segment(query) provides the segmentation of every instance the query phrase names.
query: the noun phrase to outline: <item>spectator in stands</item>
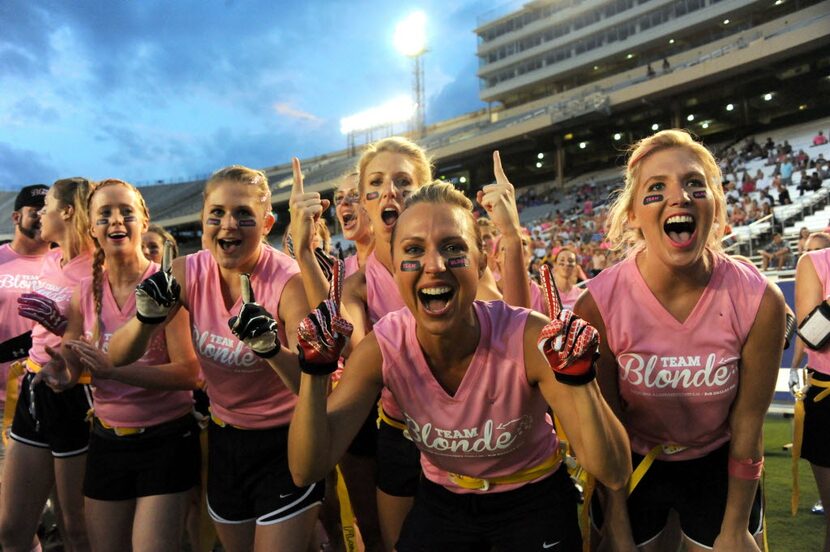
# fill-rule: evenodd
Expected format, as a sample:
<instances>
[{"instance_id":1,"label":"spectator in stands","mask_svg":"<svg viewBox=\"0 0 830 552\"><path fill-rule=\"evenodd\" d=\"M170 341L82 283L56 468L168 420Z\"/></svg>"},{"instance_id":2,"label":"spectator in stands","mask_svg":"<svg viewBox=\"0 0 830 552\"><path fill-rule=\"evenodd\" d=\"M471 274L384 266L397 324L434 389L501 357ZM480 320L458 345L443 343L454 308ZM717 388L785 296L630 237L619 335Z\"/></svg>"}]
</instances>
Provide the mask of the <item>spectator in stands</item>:
<instances>
[{"instance_id":1,"label":"spectator in stands","mask_svg":"<svg viewBox=\"0 0 830 552\"><path fill-rule=\"evenodd\" d=\"M664 57L662 64L662 71L665 73L670 72L671 68L669 61L665 58Z\"/></svg>"},{"instance_id":2,"label":"spectator in stands","mask_svg":"<svg viewBox=\"0 0 830 552\"><path fill-rule=\"evenodd\" d=\"M592 248L591 260L589 272L590 276L594 277L597 275L608 266L608 261L607 250L603 250L600 245L594 245Z\"/></svg>"},{"instance_id":3,"label":"spectator in stands","mask_svg":"<svg viewBox=\"0 0 830 552\"><path fill-rule=\"evenodd\" d=\"M779 173L781 177L781 180L784 186L790 186L792 183L792 175L795 169L789 154L781 164Z\"/></svg>"},{"instance_id":4,"label":"spectator in stands","mask_svg":"<svg viewBox=\"0 0 830 552\"><path fill-rule=\"evenodd\" d=\"M771 137L768 137L763 147L765 154L769 155L770 152L775 152L776 148L776 146L774 142Z\"/></svg>"},{"instance_id":5,"label":"spectator in stands","mask_svg":"<svg viewBox=\"0 0 830 552\"><path fill-rule=\"evenodd\" d=\"M756 183L754 179L749 175L747 171L744 171L742 179L741 192L746 195L756 190Z\"/></svg>"},{"instance_id":6,"label":"spectator in stands","mask_svg":"<svg viewBox=\"0 0 830 552\"><path fill-rule=\"evenodd\" d=\"M656 75L656 73L652 67L650 63L648 63L647 68L647 77L651 78L652 77Z\"/></svg>"},{"instance_id":7,"label":"spectator in stands","mask_svg":"<svg viewBox=\"0 0 830 552\"><path fill-rule=\"evenodd\" d=\"M735 183L731 181L727 181L724 187L725 189L725 195L728 201L730 198L736 201L739 201L741 197L741 194L737 187Z\"/></svg>"},{"instance_id":8,"label":"spectator in stands","mask_svg":"<svg viewBox=\"0 0 830 552\"><path fill-rule=\"evenodd\" d=\"M494 241L499 235L499 230L488 217L484 216L477 219L478 228L480 233L483 244L483 250L487 253L488 265L495 275L497 268L494 252Z\"/></svg>"},{"instance_id":9,"label":"spectator in stands","mask_svg":"<svg viewBox=\"0 0 830 552\"><path fill-rule=\"evenodd\" d=\"M785 140L781 148L781 150L784 154L789 155L792 153L792 147L789 143L788 140Z\"/></svg>"},{"instance_id":10,"label":"spectator in stands","mask_svg":"<svg viewBox=\"0 0 830 552\"><path fill-rule=\"evenodd\" d=\"M766 177L762 169L758 169L754 177L755 185L755 189L759 191L764 190L769 188L771 184L771 179Z\"/></svg>"},{"instance_id":11,"label":"spectator in stands","mask_svg":"<svg viewBox=\"0 0 830 552\"><path fill-rule=\"evenodd\" d=\"M773 237L773 241L769 244L765 250L761 251L762 259L762 270L767 270L772 267L779 269L783 269L789 261L791 257L791 251L780 233L775 233Z\"/></svg>"},{"instance_id":12,"label":"spectator in stands","mask_svg":"<svg viewBox=\"0 0 830 552\"><path fill-rule=\"evenodd\" d=\"M803 195L805 191L811 191L810 185L809 178L805 170L801 170L799 176L799 182L797 188L799 191L799 196Z\"/></svg>"},{"instance_id":13,"label":"spectator in stands","mask_svg":"<svg viewBox=\"0 0 830 552\"><path fill-rule=\"evenodd\" d=\"M793 203L790 197L789 192L786 187L785 187L781 178L778 176L773 179L773 184L778 194L778 201L779 205L788 205Z\"/></svg>"},{"instance_id":14,"label":"spectator in stands","mask_svg":"<svg viewBox=\"0 0 830 552\"><path fill-rule=\"evenodd\" d=\"M806 227L802 227L799 232L799 237L797 247L797 252L798 256L805 252L807 242L811 235L809 229Z\"/></svg>"},{"instance_id":15,"label":"spectator in stands","mask_svg":"<svg viewBox=\"0 0 830 552\"><path fill-rule=\"evenodd\" d=\"M812 143L813 146L819 146L824 145L828 143L828 139L827 138L823 133L823 131L818 131L817 135L813 138Z\"/></svg>"},{"instance_id":16,"label":"spectator in stands","mask_svg":"<svg viewBox=\"0 0 830 552\"><path fill-rule=\"evenodd\" d=\"M802 170L808 168L810 159L808 155L804 152L801 148L794 158L794 165L796 170Z\"/></svg>"},{"instance_id":17,"label":"spectator in stands","mask_svg":"<svg viewBox=\"0 0 830 552\"><path fill-rule=\"evenodd\" d=\"M736 205L733 209L729 219L730 223L733 227L745 225L748 217L746 212L741 205Z\"/></svg>"},{"instance_id":18,"label":"spectator in stands","mask_svg":"<svg viewBox=\"0 0 830 552\"><path fill-rule=\"evenodd\" d=\"M809 190L816 191L820 189L822 185L822 179L819 175L817 170L810 175L808 184Z\"/></svg>"},{"instance_id":19,"label":"spectator in stands","mask_svg":"<svg viewBox=\"0 0 830 552\"><path fill-rule=\"evenodd\" d=\"M822 160L821 165L817 164L816 171L820 178L823 180L830 178L830 164L826 161Z\"/></svg>"}]
</instances>

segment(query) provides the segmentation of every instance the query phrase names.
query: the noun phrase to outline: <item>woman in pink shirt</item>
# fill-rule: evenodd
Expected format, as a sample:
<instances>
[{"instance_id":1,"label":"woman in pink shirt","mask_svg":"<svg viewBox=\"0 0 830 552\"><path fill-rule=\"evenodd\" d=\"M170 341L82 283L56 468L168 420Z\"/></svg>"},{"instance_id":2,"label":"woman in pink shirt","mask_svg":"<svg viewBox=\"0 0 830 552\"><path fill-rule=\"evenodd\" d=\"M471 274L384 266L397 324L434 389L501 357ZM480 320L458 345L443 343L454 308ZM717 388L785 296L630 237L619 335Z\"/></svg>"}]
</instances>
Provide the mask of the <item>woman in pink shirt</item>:
<instances>
[{"instance_id":1,"label":"woman in pink shirt","mask_svg":"<svg viewBox=\"0 0 830 552\"><path fill-rule=\"evenodd\" d=\"M66 326L66 313L73 293L82 279L91 275L92 263L87 206L90 182L82 178L69 178L56 181L47 194L41 216L41 238L60 245L46 254L38 280L27 300L20 304L20 315L37 321L32 331L32 344L9 437L16 442L7 452L0 504L0 545L4 550L29 551L49 492L55 487L61 506L65 539L72 550L87 550L89 546L84 520L84 505L82 489L89 439L89 427L86 418L91 402L88 378L72 390L58 394L47 386L33 383L37 374L60 346Z\"/></svg>"},{"instance_id":2,"label":"woman in pink shirt","mask_svg":"<svg viewBox=\"0 0 830 552\"><path fill-rule=\"evenodd\" d=\"M577 254L572 248L565 246L554 256L553 263L553 273L563 306L566 309L572 310L575 304L577 299L584 289L576 286L580 269L577 259Z\"/></svg>"},{"instance_id":3,"label":"woman in pink shirt","mask_svg":"<svg viewBox=\"0 0 830 552\"><path fill-rule=\"evenodd\" d=\"M96 550L179 550L190 489L197 484L199 475L199 432L192 414L192 389L197 385L198 363L190 342L187 312L179 312L164 329L151 340L147 351L137 362L115 368L106 355L112 334L135 314L135 286L160 268L142 254L142 235L149 223L149 214L139 190L124 181L111 179L95 184L87 202L95 248L92 277L82 279L70 302L61 358L54 357L41 373L47 383L61 391L72 387L84 371L91 372L94 410L84 487L88 532Z\"/></svg>"},{"instance_id":4,"label":"woman in pink shirt","mask_svg":"<svg viewBox=\"0 0 830 552\"><path fill-rule=\"evenodd\" d=\"M153 335L183 306L190 314L190 330L211 405L207 494L208 509L224 548L229 551L306 551L325 490L320 482L299 488L292 484L286 457L287 427L293 412L299 380L295 328L309 308L296 261L263 242L274 223L268 179L263 172L236 165L217 170L205 184L202 218L204 250L173 260L172 269L154 273L136 288L136 314L110 340L109 356L118 367L135 361L147 351Z\"/></svg>"},{"instance_id":5,"label":"woman in pink shirt","mask_svg":"<svg viewBox=\"0 0 830 552\"><path fill-rule=\"evenodd\" d=\"M334 195L335 212L343 233L344 238L355 243L357 254L345 258L345 273L347 278L365 264L367 258L372 251L374 246L372 227L365 210L360 207L360 195L358 189L359 173L353 172L343 177Z\"/></svg>"},{"instance_id":6,"label":"woman in pink shirt","mask_svg":"<svg viewBox=\"0 0 830 552\"><path fill-rule=\"evenodd\" d=\"M661 538L671 509L676 511L687 550L757 551L761 528L760 496L757 487L763 464L762 427L778 375L784 334L784 302L780 291L752 267L722 254L719 240L726 213L720 171L712 155L684 131L666 129L634 145L627 166L625 187L610 210L608 238L617 248L628 247L626 259L593 278L576 304L576 312L601 331L598 377L604 395L629 432L635 470L627 490L605 492L602 508L596 501L591 512L595 523L619 550L676 550L678 543Z\"/></svg>"},{"instance_id":7,"label":"woman in pink shirt","mask_svg":"<svg viewBox=\"0 0 830 552\"><path fill-rule=\"evenodd\" d=\"M548 407L555 407L575 445L586 454L585 467L612 487L622 486L630 470L624 431L601 397L593 376L592 361L596 347L595 332L569 312L554 308L561 317L552 323L543 315L498 301L476 302L477 286L487 263L469 200L447 183L433 183L411 193L393 233L391 256L398 290L407 308L386 315L353 351L341 381L327 400L328 373L337 363L311 360L311 352L302 363L300 397L289 435L289 461L294 478L299 484L317 478L337 462L373 405L379 389L386 388L394 395L406 426L406 433L421 452L422 476L414 503L395 546L397 551L424 550L578 550L580 545L575 489L561 463L558 442L546 417ZM334 329L338 317L336 312L311 314L302 324L301 348L326 352L318 356L334 359L344 340L337 335L322 346L307 330L311 324ZM564 342L559 353L553 344Z\"/></svg>"},{"instance_id":8,"label":"woman in pink shirt","mask_svg":"<svg viewBox=\"0 0 830 552\"><path fill-rule=\"evenodd\" d=\"M416 144L404 138L392 137L375 143L365 150L358 164L359 176L360 208L365 209L373 229L375 247L360 270L345 281L343 292L343 312L354 327L350 346L355 347L382 317L405 306L393 279L394 269L391 258L391 239L397 220L405 208L405 198L418 188L431 180L431 166L425 151ZM401 525L411 506L421 473L417 448L402 434L403 420L391 394L384 389L381 398L381 422L378 430L377 471L377 498L382 532L386 548L391 550L397 540ZM505 281L516 283L505 291L507 295L524 293L524 298L512 301L518 304L529 304L527 273L521 262L521 241L520 229L512 185L508 183L484 188L479 194L479 202L486 205L490 219L502 227L502 240L511 246L506 254L511 261L504 264L510 272L501 274ZM478 298L486 300L502 298L489 268L482 275ZM495 155L496 174L506 182L497 155Z\"/></svg>"},{"instance_id":9,"label":"woman in pink shirt","mask_svg":"<svg viewBox=\"0 0 830 552\"><path fill-rule=\"evenodd\" d=\"M830 550L830 478L830 448L827 437L827 429L830 424L830 401L827 400L825 391L830 385L830 348L826 346L816 350L806 345L808 378L808 386L803 399L804 415L803 438L799 456L809 461L817 484L820 501L824 504L825 526L824 551ZM830 247L816 250L807 249L798 262L796 274L795 305L799 324L830 296ZM817 235L813 234L807 241L815 244ZM794 359L793 366L797 367L799 363ZM795 355L800 356L798 346Z\"/></svg>"}]
</instances>

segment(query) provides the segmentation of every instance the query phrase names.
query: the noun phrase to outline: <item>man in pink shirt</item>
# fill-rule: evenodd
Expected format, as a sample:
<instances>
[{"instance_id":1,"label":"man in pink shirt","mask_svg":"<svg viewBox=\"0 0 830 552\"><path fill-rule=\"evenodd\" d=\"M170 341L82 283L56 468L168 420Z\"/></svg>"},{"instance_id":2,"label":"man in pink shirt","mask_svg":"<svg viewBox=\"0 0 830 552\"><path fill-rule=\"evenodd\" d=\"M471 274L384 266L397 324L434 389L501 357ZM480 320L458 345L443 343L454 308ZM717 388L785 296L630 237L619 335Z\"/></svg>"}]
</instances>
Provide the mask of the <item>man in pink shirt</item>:
<instances>
[{"instance_id":1,"label":"man in pink shirt","mask_svg":"<svg viewBox=\"0 0 830 552\"><path fill-rule=\"evenodd\" d=\"M25 359L31 344L32 321L17 315L17 298L31 289L40 272L43 257L49 248L49 243L41 239L39 210L44 206L44 199L49 187L37 184L23 188L16 197L12 217L14 225L14 237L11 243L0 246L0 313L4 322L0 327L0 409L5 407L7 377L12 363L19 359ZM0 441L0 468L4 455L4 446Z\"/></svg>"}]
</instances>

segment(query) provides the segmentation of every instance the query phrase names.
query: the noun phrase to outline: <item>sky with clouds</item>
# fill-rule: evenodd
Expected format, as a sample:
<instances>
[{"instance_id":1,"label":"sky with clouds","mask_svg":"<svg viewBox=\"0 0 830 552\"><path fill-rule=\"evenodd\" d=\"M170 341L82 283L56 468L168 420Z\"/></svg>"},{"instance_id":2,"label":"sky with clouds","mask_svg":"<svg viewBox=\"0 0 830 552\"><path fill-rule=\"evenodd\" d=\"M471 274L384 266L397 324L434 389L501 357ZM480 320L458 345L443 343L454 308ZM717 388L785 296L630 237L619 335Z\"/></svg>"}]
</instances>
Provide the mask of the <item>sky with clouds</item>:
<instances>
[{"instance_id":1,"label":"sky with clouds","mask_svg":"<svg viewBox=\"0 0 830 552\"><path fill-rule=\"evenodd\" d=\"M289 161L291 155L306 157L345 147L346 140L339 130L339 119L412 91L412 61L398 54L392 45L395 25L416 8L426 12L429 51L424 57L428 123L479 109L475 28L480 17L486 17L497 4L479 0L430 0L410 3L379 0L330 1L188 0L1 0L0 7L0 189L15 189L34 182L48 183L60 177L81 175L96 179L116 177L142 183L203 175L232 162L260 168Z\"/></svg>"}]
</instances>

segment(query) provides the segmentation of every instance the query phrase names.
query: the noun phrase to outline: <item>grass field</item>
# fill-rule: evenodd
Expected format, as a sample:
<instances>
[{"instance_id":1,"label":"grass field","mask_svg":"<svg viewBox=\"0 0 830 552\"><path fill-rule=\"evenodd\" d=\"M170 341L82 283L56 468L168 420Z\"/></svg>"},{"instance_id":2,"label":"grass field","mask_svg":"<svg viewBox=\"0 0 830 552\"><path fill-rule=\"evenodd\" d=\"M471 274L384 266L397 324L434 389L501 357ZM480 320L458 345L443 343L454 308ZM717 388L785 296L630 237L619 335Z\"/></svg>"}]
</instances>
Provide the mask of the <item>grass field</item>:
<instances>
[{"instance_id":1,"label":"grass field","mask_svg":"<svg viewBox=\"0 0 830 552\"><path fill-rule=\"evenodd\" d=\"M791 420L778 416L769 416L765 424L765 483L769 550L774 551L803 552L818 551L822 550L824 531L824 517L813 514L809 511L818 496L810 465L804 460L800 460L799 475L801 498L798 513L794 518L790 513L791 473L791 452L782 450L783 445L791 442Z\"/></svg>"}]
</instances>

